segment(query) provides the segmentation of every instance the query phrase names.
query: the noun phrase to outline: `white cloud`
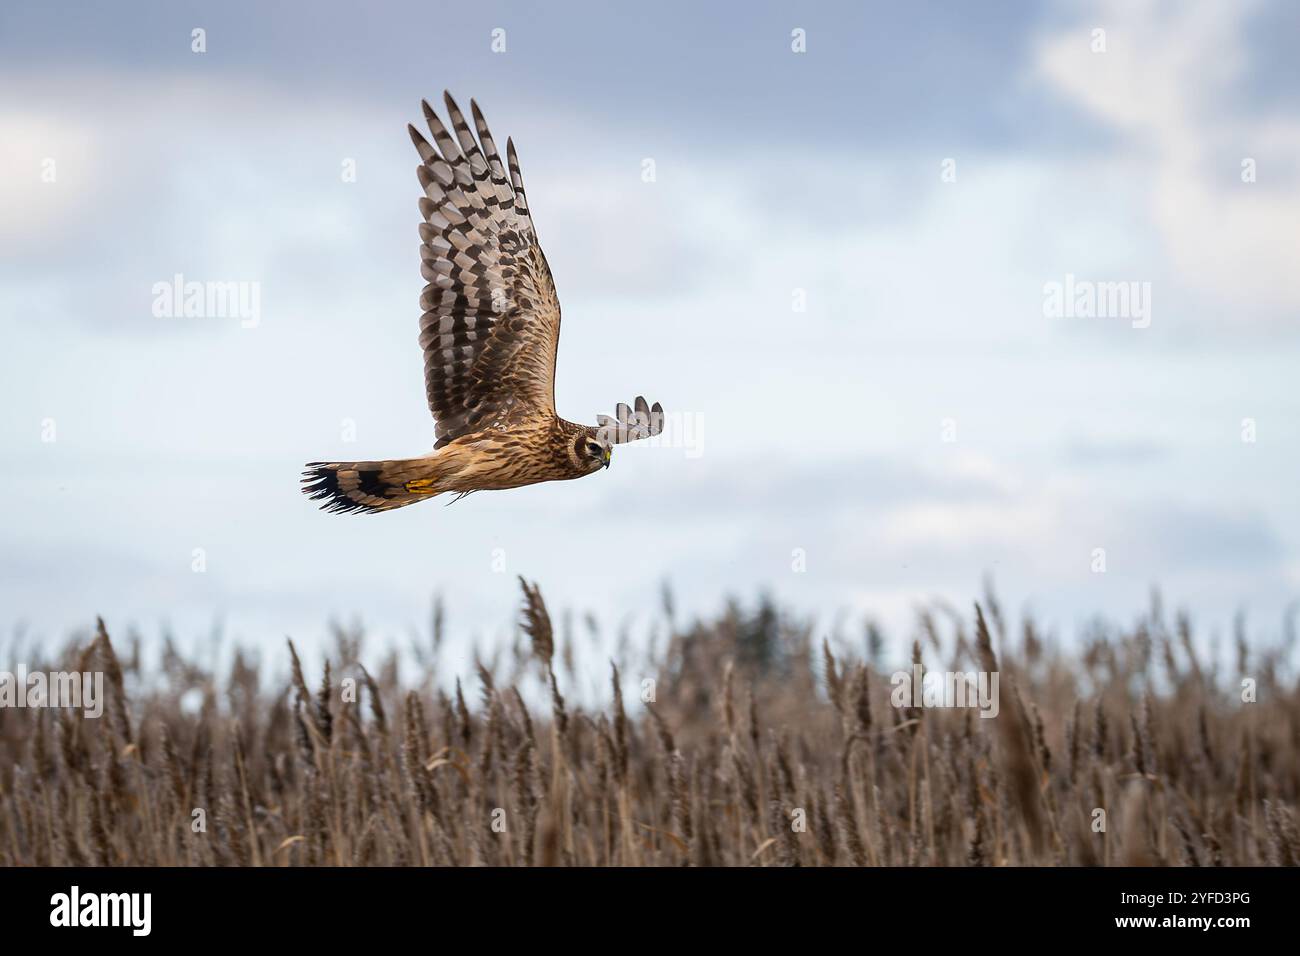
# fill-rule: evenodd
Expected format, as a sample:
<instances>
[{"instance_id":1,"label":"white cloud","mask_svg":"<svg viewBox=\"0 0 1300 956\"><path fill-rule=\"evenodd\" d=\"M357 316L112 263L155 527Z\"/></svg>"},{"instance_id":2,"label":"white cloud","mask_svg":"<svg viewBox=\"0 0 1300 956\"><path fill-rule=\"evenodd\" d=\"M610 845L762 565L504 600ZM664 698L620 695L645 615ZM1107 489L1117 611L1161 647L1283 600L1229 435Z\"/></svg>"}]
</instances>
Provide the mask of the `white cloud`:
<instances>
[{"instance_id":1,"label":"white cloud","mask_svg":"<svg viewBox=\"0 0 1300 956\"><path fill-rule=\"evenodd\" d=\"M84 211L94 207L94 188L105 183L104 171L86 161L99 153L102 146L101 131L82 118L53 116L12 107L0 107L0 205L0 254L9 255L43 249L51 239L59 239Z\"/></svg>"},{"instance_id":2,"label":"white cloud","mask_svg":"<svg viewBox=\"0 0 1300 956\"><path fill-rule=\"evenodd\" d=\"M1035 73L1066 98L1115 128L1124 137L1132 178L1148 185L1148 212L1160 232L1169 257L1188 283L1212 294L1228 319L1276 318L1276 312L1300 308L1300 271L1295 268L1294 240L1300 216L1300 180L1293 175L1300 162L1300 119L1255 114L1234 92L1234 85L1249 75L1251 64L1243 29L1257 3L1190 2L1164 3L1153 0L1108 0L1097 13L1044 36L1037 48ZM1247 157L1257 161L1258 182L1242 183L1240 162ZM1098 26L1106 31L1106 52L1091 52L1091 31Z\"/></svg>"}]
</instances>

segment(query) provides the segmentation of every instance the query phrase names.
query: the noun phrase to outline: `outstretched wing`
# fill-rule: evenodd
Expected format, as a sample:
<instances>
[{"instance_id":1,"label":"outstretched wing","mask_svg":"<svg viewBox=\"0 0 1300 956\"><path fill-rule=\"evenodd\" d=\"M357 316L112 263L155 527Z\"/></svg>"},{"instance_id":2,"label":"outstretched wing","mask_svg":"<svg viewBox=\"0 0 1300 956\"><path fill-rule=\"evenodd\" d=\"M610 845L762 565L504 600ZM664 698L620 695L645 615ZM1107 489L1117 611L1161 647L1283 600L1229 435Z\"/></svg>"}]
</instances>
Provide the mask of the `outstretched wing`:
<instances>
[{"instance_id":1,"label":"outstretched wing","mask_svg":"<svg viewBox=\"0 0 1300 956\"><path fill-rule=\"evenodd\" d=\"M478 105L470 101L478 140L450 95L443 94L455 135L454 140L427 102L421 103L436 149L412 126L408 129L422 161L416 172L426 195L418 202L425 222L420 225L422 274L427 282L421 296L420 344L423 349L428 402L436 423L436 449L466 434L506 428L533 417L553 417L555 359L560 327L560 310L551 274L535 235L513 144L507 140L508 176Z\"/></svg>"},{"instance_id":2,"label":"outstretched wing","mask_svg":"<svg viewBox=\"0 0 1300 956\"><path fill-rule=\"evenodd\" d=\"M613 444L624 443L658 435L663 431L664 415L661 404L657 402L650 408L643 397L638 396L635 401L635 410L624 403L619 403L613 418L602 414L597 416L598 425L590 430L595 436Z\"/></svg>"}]
</instances>

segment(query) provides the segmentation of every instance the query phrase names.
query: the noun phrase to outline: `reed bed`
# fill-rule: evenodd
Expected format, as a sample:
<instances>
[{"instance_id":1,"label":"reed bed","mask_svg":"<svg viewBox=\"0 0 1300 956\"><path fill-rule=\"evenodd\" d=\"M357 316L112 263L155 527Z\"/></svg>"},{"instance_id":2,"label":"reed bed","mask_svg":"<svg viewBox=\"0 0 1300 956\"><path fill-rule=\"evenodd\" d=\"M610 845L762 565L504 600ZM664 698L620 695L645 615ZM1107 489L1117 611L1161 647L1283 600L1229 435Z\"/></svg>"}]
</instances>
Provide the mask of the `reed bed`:
<instances>
[{"instance_id":1,"label":"reed bed","mask_svg":"<svg viewBox=\"0 0 1300 956\"><path fill-rule=\"evenodd\" d=\"M999 673L1000 714L987 720L971 708L896 707L878 630L831 642L764 601L753 611L731 606L714 619L676 627L667 602L660 651L609 669L609 694L598 708L577 705L574 640L556 634L539 588L525 582L515 650L448 684L428 663L405 685L396 653L363 667L359 634L339 629L323 672L308 678L291 643L289 675L268 677L241 652L220 676L167 647L160 665L145 673L137 641L122 655L104 628L30 668L101 670L108 700L98 720L69 709L0 709L0 862L6 865L357 866L700 866L1295 865L1300 856L1296 811L1300 780L1300 694L1288 668L1292 639L1264 653L1238 633L1231 663L1202 656L1185 617L1167 625L1157 606L1130 629L1097 629L1071 654L1058 649L1028 620L1010 629L991 594L966 615L940 607L921 611L908 667ZM1242 701L1242 680L1254 681L1255 702Z\"/></svg>"}]
</instances>

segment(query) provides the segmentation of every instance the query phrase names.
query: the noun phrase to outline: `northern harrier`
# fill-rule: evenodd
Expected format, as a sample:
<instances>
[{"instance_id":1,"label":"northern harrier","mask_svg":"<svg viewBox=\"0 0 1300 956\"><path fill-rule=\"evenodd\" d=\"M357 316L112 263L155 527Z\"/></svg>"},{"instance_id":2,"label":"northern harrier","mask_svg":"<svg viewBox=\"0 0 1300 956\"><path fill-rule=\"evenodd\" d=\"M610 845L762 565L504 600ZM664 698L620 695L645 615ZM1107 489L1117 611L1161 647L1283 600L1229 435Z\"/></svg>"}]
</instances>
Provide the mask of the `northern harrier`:
<instances>
[{"instance_id":1,"label":"northern harrier","mask_svg":"<svg viewBox=\"0 0 1300 956\"><path fill-rule=\"evenodd\" d=\"M612 445L658 434L664 425L662 408L637 397L634 409L620 402L613 418L600 414L597 427L574 424L557 416L554 399L554 378L561 317L556 291L530 216L514 145L507 139L508 176L478 105L471 101L477 139L450 94L444 95L455 139L426 101L421 104L436 147L411 125L407 127L422 161L416 172L425 195L420 199L421 272L427 283L421 295L420 344L423 348L427 399L435 421L435 450L421 457L383 461L308 463L302 490L332 512L377 512L400 508L446 492L463 494L587 476L610 464Z\"/></svg>"}]
</instances>

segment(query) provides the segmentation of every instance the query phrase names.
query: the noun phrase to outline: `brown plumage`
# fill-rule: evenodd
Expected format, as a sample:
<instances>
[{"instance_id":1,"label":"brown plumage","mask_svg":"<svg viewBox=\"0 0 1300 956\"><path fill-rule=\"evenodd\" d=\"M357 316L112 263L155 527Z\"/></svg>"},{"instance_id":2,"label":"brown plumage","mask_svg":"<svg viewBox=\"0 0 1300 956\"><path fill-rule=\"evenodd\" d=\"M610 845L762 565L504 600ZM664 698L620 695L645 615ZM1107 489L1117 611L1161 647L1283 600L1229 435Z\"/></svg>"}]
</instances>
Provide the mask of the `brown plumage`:
<instances>
[{"instance_id":1,"label":"brown plumage","mask_svg":"<svg viewBox=\"0 0 1300 956\"><path fill-rule=\"evenodd\" d=\"M612 445L658 434L663 429L663 409L637 397L634 409L620 402L613 417L600 415L596 427L571 423L557 416L554 400L554 379L560 327L560 308L552 278L530 217L514 144L507 139L507 170L477 104L471 101L473 131L449 94L443 95L453 131L449 132L427 101L421 104L434 144L412 126L408 128L421 160L417 175L425 194L420 200L421 272L427 283L421 295L420 344L423 348L427 397L435 422L435 450L418 458L380 461L308 463L302 490L333 512L375 512L395 509L441 494L507 489L545 481L579 478L609 465Z\"/></svg>"}]
</instances>

